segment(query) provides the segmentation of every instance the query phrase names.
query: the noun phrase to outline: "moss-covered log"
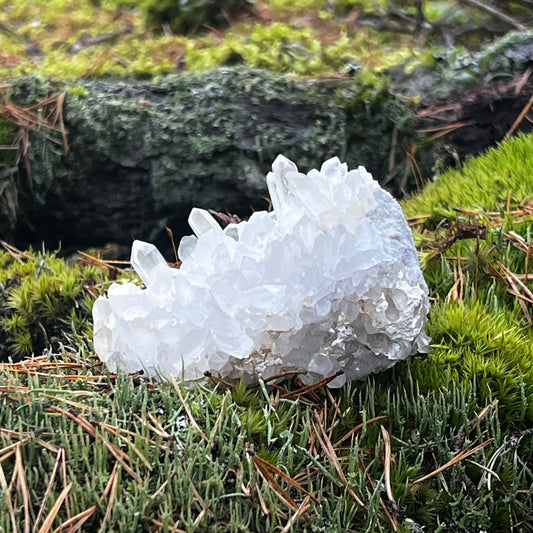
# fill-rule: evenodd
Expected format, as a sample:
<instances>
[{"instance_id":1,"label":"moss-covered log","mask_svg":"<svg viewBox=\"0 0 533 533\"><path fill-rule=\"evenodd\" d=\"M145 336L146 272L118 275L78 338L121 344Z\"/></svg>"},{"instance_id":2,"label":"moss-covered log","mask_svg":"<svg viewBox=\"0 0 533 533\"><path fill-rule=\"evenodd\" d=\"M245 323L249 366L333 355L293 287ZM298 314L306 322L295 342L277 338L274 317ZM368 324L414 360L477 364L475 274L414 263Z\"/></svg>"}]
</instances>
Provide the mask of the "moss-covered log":
<instances>
[{"instance_id":1,"label":"moss-covered log","mask_svg":"<svg viewBox=\"0 0 533 533\"><path fill-rule=\"evenodd\" d=\"M68 88L63 107L63 121L68 134L68 153L45 137L47 130L29 133L28 165L21 159L21 172L4 175L0 226L22 246L42 239L51 247L62 241L63 245L94 245L108 241L129 243L133 237L168 243L164 230L166 224L178 233L189 232L185 226L187 214L193 205L246 214L253 208L265 208L265 174L274 158L281 153L297 161L301 168L316 166L330 156L344 156L350 164L365 164L377 176L386 176L391 145L401 158L403 139L413 133L408 108L384 89L370 92L355 82L301 82L264 72L238 68L224 68L205 73L172 76L155 83L134 81L94 81ZM33 104L62 89L49 81L35 78L22 78L9 89L9 100L19 105Z\"/></svg>"},{"instance_id":2,"label":"moss-covered log","mask_svg":"<svg viewBox=\"0 0 533 533\"><path fill-rule=\"evenodd\" d=\"M481 151L501 141L528 101L533 88L533 80L517 71L500 80L482 80L478 86L465 90L463 85L456 85L446 97L423 96L416 110L405 102L413 101L378 83L362 83L362 75L354 79L300 81L266 72L239 67L218 69L203 73L175 75L154 83L128 80L83 82L67 88L62 110L69 147L67 154L49 138L50 130L30 131L27 157L21 157L17 167L8 161L0 171L0 225L2 236L21 246L44 241L48 247L56 247L60 241L64 248L94 246L109 242L129 244L134 237L149 240L169 250L170 242L163 227L170 226L177 235L189 233L186 218L193 205L245 215L266 206L264 177L274 159L280 152L296 161L301 169L314 167L335 154L352 166L362 164L395 193L404 192L415 185L410 173L415 168L426 182L432 175L436 155L447 163ZM38 78L21 78L6 92L10 101L20 106L43 101L49 94L59 94L66 86ZM531 124L525 119L517 129L531 132ZM56 120L56 112L49 112L49 121ZM21 141L22 152L27 143Z\"/></svg>"}]
</instances>

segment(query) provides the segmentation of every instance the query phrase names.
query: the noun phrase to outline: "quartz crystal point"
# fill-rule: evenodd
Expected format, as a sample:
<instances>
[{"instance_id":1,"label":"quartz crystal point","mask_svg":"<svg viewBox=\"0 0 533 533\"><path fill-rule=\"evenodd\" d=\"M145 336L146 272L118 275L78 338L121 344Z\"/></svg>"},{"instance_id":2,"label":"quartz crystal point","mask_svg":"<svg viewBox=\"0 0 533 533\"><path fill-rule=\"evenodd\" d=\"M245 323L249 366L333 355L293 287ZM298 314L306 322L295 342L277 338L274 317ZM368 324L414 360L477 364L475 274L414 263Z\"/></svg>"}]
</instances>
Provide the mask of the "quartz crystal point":
<instances>
[{"instance_id":1,"label":"quartz crystal point","mask_svg":"<svg viewBox=\"0 0 533 533\"><path fill-rule=\"evenodd\" d=\"M341 386L346 380L359 379L387 368L417 352L427 352L429 340L424 331L429 307L428 290L419 266L412 235L398 203L362 167L350 171L336 157L325 162L320 169L301 174L294 163L279 155L266 179L274 210L270 212L254 212L249 220L221 228L206 210L193 209L188 220L196 236L183 237L179 246L181 269L170 268L153 245L138 241L133 242L131 262L146 288L130 283L110 285L107 297L100 297L93 307L95 351L111 370L137 371L142 368L154 375L172 374L184 378L196 378L208 370L226 378L266 378L286 370L301 370L307 383L343 371L330 385Z\"/></svg>"}]
</instances>

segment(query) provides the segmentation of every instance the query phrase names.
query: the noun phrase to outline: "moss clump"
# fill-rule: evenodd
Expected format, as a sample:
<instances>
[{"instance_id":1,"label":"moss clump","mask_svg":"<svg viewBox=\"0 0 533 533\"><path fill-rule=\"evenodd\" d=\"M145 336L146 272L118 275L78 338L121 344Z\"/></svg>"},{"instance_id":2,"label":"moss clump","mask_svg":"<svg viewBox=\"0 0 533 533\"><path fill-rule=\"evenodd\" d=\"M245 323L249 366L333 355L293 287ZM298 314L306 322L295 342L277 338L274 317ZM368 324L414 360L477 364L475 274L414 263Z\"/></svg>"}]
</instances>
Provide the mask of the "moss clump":
<instances>
[{"instance_id":1,"label":"moss clump","mask_svg":"<svg viewBox=\"0 0 533 533\"><path fill-rule=\"evenodd\" d=\"M421 261L430 290L437 303L432 310L428 330L433 339L429 360L417 366L417 378L422 386L437 388L443 385L438 371L445 369L450 372L449 379L459 383L466 382L476 383L480 404L496 398L500 403L500 417L506 428L523 428L533 424L533 364L531 318L533 309L527 295L531 285L526 276L532 275L528 249L532 240L533 217L527 207L533 185L533 135L517 135L479 157L468 160L460 170L451 170L438 177L419 194L403 203L406 216L413 217L415 239L420 251Z\"/></svg>"},{"instance_id":2,"label":"moss clump","mask_svg":"<svg viewBox=\"0 0 533 533\"><path fill-rule=\"evenodd\" d=\"M89 331L89 320L95 295L99 290L97 286L104 282L106 276L102 270L92 266L70 265L64 260L51 253L35 253L31 251L24 253L16 253L0 252L0 340L0 361L10 358L14 360L33 354L40 354L44 348L57 349L60 343L67 342L66 333Z\"/></svg>"},{"instance_id":3,"label":"moss clump","mask_svg":"<svg viewBox=\"0 0 533 533\"><path fill-rule=\"evenodd\" d=\"M509 200L514 207L531 194L533 187L533 136L520 134L501 144L498 149L491 149L481 157L468 159L460 170L450 170L439 176L420 193L403 203L404 211L407 217L427 214L437 217L448 216L455 217L454 208L469 209L480 209L488 211L506 211Z\"/></svg>"}]
</instances>

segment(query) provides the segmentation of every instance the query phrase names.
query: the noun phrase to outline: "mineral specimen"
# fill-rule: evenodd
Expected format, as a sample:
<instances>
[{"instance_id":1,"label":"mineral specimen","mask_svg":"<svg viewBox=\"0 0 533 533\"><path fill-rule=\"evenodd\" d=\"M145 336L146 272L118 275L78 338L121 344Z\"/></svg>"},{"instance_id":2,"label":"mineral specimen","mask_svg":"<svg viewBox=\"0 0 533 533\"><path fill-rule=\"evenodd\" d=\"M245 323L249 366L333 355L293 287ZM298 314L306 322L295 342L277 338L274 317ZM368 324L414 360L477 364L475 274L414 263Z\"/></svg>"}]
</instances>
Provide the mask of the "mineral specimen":
<instances>
[{"instance_id":1,"label":"mineral specimen","mask_svg":"<svg viewBox=\"0 0 533 533\"><path fill-rule=\"evenodd\" d=\"M351 171L335 157L325 162L320 171L312 170L306 175L299 172L294 163L279 155L267 177L273 212L254 212L248 220L221 228L207 211L193 208L188 221L196 236L185 236L177 249L182 263L180 269L170 268L154 245L139 241L133 242L131 262L146 288L131 283L110 285L107 297L100 297L93 307L95 351L111 370L137 371L142 368L151 374L193 378L210 371L226 378L266 378L289 369L305 372L302 379L308 382L343 371L329 386L341 386L346 380L359 379L387 368L417 352L426 352L430 341L424 331L429 305L427 286L420 269L412 235L398 203L375 182L363 166Z\"/></svg>"}]
</instances>

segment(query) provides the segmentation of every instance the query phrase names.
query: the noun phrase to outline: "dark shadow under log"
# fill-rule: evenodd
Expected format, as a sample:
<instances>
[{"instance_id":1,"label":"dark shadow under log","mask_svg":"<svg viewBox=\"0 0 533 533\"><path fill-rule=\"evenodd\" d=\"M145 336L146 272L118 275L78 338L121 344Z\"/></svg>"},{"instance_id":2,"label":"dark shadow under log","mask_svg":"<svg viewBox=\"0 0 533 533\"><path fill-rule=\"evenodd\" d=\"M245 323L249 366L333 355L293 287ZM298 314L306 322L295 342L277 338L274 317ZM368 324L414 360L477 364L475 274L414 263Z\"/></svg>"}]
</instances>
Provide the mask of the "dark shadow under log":
<instances>
[{"instance_id":1,"label":"dark shadow under log","mask_svg":"<svg viewBox=\"0 0 533 533\"><path fill-rule=\"evenodd\" d=\"M337 155L352 167L363 164L396 195L413 188L412 165L407 153L414 154L425 180L431 177L436 154L446 162L482 151L502 140L533 92L533 80L524 77L510 78L455 93L449 98L421 102L416 110L407 104L408 100L385 88L367 87L352 79L298 80L239 67L166 77L158 82L119 80L84 82L68 87L62 110L69 147L67 154L40 131L29 133L27 166L23 156L15 170L0 169L0 236L21 247L42 242L53 249L61 242L65 251L112 242L129 245L134 237L151 241L168 250L171 246L164 227L169 225L177 236L190 233L186 220L192 206L232 212L244 218L254 209L267 209L265 176L279 152L294 160L303 172L320 165L327 158ZM20 106L34 104L65 87L36 77L15 80L6 93L9 101ZM531 126L525 119L519 128L531 131ZM427 138L444 131L436 141L428 142ZM459 123L469 124L453 129Z\"/></svg>"}]
</instances>

